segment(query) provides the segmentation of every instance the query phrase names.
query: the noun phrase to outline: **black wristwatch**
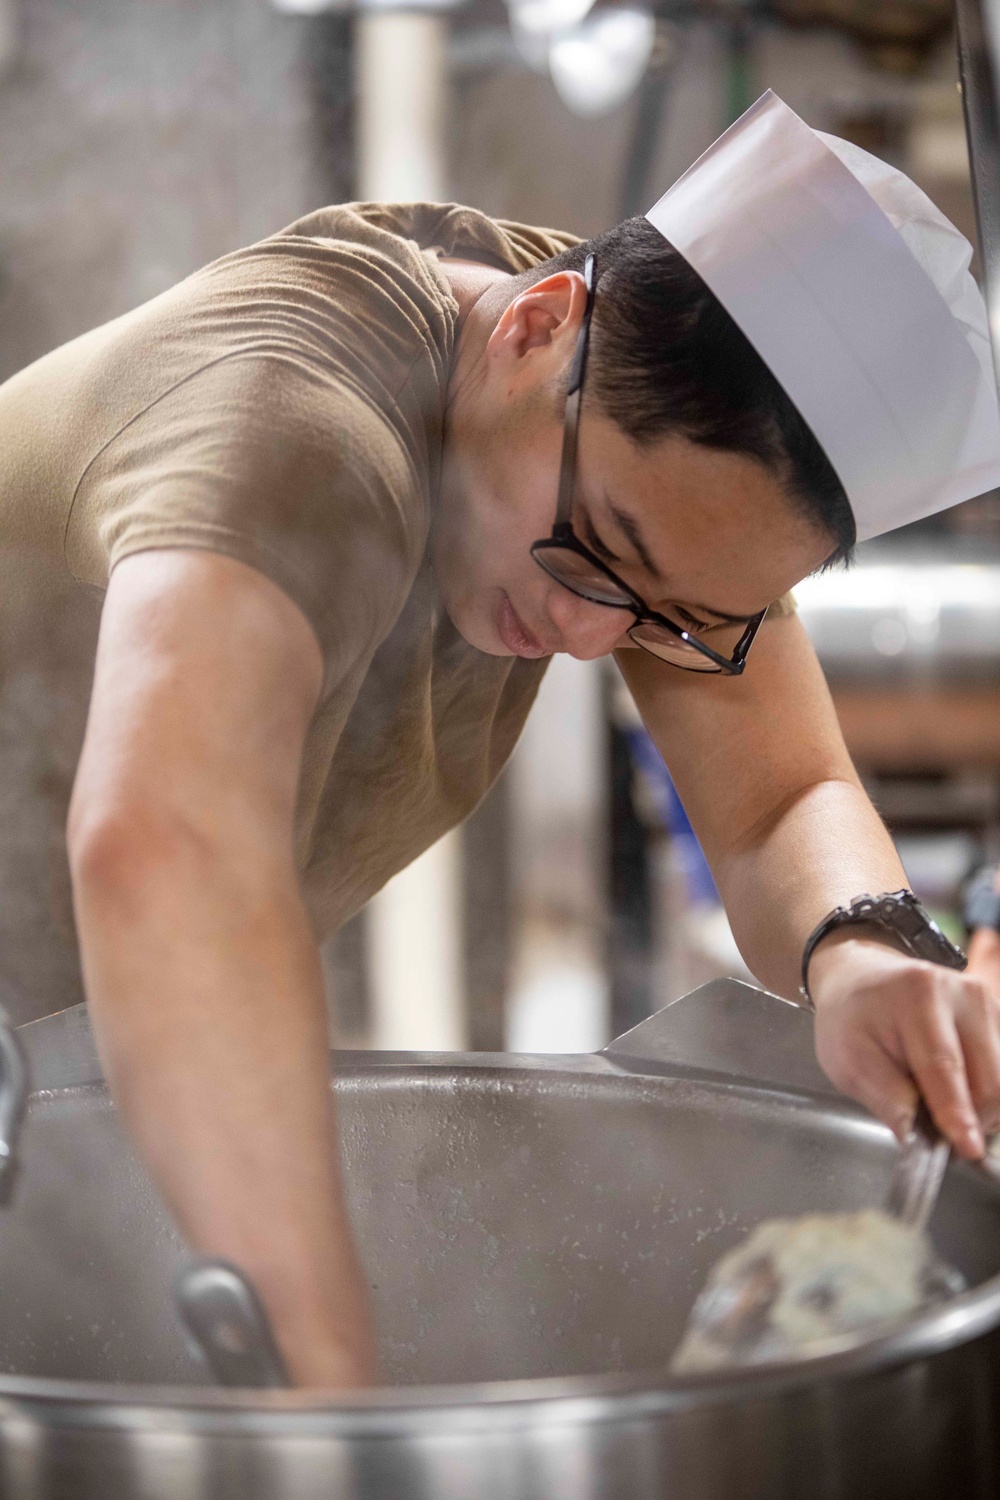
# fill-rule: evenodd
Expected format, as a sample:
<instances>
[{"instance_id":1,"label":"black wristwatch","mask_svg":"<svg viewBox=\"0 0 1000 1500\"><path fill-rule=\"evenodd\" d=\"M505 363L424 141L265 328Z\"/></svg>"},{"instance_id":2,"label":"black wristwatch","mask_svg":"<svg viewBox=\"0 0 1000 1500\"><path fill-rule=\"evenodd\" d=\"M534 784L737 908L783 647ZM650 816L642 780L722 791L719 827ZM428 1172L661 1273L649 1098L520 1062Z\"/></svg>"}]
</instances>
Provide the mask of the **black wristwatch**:
<instances>
[{"instance_id":1,"label":"black wristwatch","mask_svg":"<svg viewBox=\"0 0 1000 1500\"><path fill-rule=\"evenodd\" d=\"M803 950L800 993L809 1010L814 1008L808 985L808 968L813 953L820 942L832 932L848 925L873 926L886 932L896 944L912 956L955 969L964 969L967 964L966 954L949 940L923 907L912 891L904 889L875 896L866 894L859 896L848 905L836 908L812 932Z\"/></svg>"},{"instance_id":2,"label":"black wristwatch","mask_svg":"<svg viewBox=\"0 0 1000 1500\"><path fill-rule=\"evenodd\" d=\"M998 886L998 871L996 866L987 866L980 869L966 884L963 903L963 916L967 932L971 935L977 928L986 928L1000 932L1000 890Z\"/></svg>"}]
</instances>

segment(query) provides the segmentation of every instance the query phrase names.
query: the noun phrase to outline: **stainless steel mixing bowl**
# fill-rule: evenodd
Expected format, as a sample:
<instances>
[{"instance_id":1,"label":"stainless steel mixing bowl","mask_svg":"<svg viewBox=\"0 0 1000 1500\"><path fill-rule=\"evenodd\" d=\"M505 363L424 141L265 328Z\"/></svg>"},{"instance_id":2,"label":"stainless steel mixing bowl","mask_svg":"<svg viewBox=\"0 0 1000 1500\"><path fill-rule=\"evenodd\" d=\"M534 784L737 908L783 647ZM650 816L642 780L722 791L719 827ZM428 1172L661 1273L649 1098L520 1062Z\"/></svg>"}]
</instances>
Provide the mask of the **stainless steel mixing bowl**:
<instances>
[{"instance_id":1,"label":"stainless steel mixing bowl","mask_svg":"<svg viewBox=\"0 0 1000 1500\"><path fill-rule=\"evenodd\" d=\"M812 1058L810 1018L773 997L729 981L703 987L594 1056L340 1054L332 1062L354 1220L377 1307L387 1388L333 1402L309 1394L213 1391L184 1344L171 1312L170 1283L184 1249L125 1139L103 1084L82 1008L22 1028L35 1087L22 1140L23 1166L12 1206L0 1218L0 1420L0 1498L10 1500L453 1500L791 1500L983 1499L1000 1495L1000 1190L981 1170L952 1166L933 1227L940 1251L963 1271L973 1288L953 1303L883 1337L801 1365L740 1377L667 1378L664 1368L711 1262L765 1216L878 1205L887 1190L895 1147L887 1131L831 1091Z\"/></svg>"}]
</instances>

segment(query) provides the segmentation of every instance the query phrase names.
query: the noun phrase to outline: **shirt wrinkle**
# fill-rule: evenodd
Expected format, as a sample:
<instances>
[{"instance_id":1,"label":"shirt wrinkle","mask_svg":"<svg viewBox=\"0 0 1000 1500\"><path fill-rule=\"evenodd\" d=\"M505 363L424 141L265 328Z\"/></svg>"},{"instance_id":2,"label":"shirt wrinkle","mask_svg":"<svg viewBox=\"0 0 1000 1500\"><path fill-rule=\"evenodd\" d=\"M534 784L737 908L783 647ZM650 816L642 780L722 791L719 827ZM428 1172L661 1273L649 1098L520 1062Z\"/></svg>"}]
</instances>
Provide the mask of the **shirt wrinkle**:
<instances>
[{"instance_id":1,"label":"shirt wrinkle","mask_svg":"<svg viewBox=\"0 0 1000 1500\"><path fill-rule=\"evenodd\" d=\"M479 805L513 748L548 663L490 657L465 642L445 613L429 552L429 528L440 480L447 388L460 309L429 245L515 273L565 250L573 237L499 222L459 205L333 205L196 272L165 294L60 348L0 386L0 791L0 886L48 893L29 907L0 909L0 980L12 986L21 1022L83 1000L65 842L68 803L86 722L104 589L117 560L154 548L192 546L235 558L272 579L304 612L323 653L325 683L303 747L293 840L304 898L318 936L339 927L399 870Z\"/></svg>"}]
</instances>

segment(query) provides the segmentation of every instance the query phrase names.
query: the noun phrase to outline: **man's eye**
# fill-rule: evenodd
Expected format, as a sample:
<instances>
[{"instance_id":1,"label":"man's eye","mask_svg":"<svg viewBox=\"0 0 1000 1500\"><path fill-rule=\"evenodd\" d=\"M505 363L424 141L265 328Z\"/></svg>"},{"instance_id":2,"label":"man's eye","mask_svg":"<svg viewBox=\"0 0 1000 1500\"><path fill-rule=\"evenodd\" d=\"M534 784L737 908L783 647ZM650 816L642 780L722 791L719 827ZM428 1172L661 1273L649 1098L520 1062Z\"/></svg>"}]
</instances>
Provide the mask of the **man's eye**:
<instances>
[{"instance_id":1,"label":"man's eye","mask_svg":"<svg viewBox=\"0 0 1000 1500\"><path fill-rule=\"evenodd\" d=\"M707 622L696 618L688 611L682 607L678 606L677 613L686 630L693 634L709 630L712 626Z\"/></svg>"},{"instance_id":2,"label":"man's eye","mask_svg":"<svg viewBox=\"0 0 1000 1500\"><path fill-rule=\"evenodd\" d=\"M619 561L616 555L607 546L596 532L588 516L584 522L585 533L588 545L600 556L611 563Z\"/></svg>"}]
</instances>

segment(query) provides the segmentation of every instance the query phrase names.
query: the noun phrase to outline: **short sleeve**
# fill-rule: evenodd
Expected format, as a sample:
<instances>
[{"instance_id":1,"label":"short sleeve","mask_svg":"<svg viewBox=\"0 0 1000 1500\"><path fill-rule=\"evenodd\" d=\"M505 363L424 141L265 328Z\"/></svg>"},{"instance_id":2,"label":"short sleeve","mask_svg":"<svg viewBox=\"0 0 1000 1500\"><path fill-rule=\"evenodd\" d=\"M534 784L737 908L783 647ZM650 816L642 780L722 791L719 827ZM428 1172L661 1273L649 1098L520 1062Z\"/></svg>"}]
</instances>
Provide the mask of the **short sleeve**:
<instances>
[{"instance_id":1,"label":"short sleeve","mask_svg":"<svg viewBox=\"0 0 1000 1500\"><path fill-rule=\"evenodd\" d=\"M769 606L766 616L767 620L795 614L797 610L797 605L793 591L789 591L783 595Z\"/></svg>"},{"instance_id":2,"label":"short sleeve","mask_svg":"<svg viewBox=\"0 0 1000 1500\"><path fill-rule=\"evenodd\" d=\"M115 564L130 554L164 547L196 547L227 554L266 574L299 605L315 631L326 661L328 682L339 677L387 635L407 595L426 544L428 502L413 457L388 418L351 385L286 355L253 353L227 357L192 374L127 423L91 462L76 491L66 535L67 562L78 579L104 588Z\"/></svg>"}]
</instances>

